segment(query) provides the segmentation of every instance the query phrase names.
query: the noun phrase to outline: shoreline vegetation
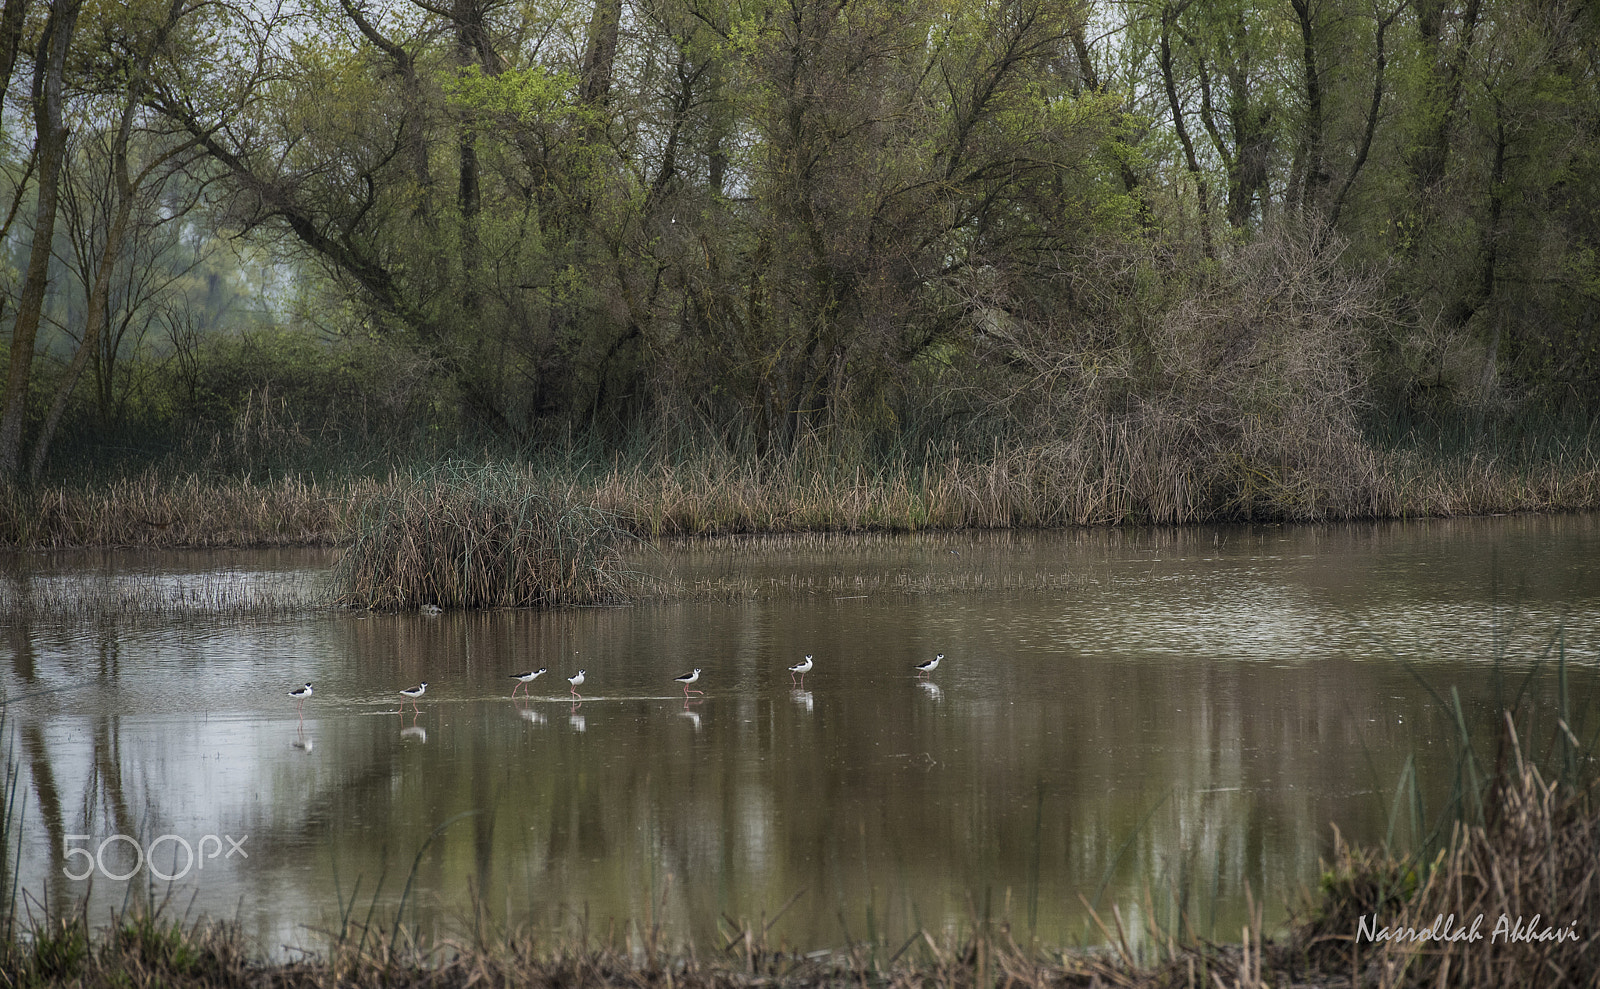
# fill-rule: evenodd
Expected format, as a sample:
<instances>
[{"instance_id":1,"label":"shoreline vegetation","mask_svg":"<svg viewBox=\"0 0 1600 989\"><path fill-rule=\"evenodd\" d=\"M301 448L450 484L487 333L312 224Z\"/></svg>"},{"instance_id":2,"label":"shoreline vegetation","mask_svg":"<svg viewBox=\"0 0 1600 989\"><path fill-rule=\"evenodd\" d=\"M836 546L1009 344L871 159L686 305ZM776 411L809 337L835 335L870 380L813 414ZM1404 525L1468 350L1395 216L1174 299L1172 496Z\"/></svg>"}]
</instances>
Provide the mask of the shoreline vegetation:
<instances>
[{"instance_id":1,"label":"shoreline vegetation","mask_svg":"<svg viewBox=\"0 0 1600 989\"><path fill-rule=\"evenodd\" d=\"M624 547L663 539L1229 523L1298 523L1600 510L1600 451L1585 437L1502 453L1393 448L1342 457L1340 469L1283 463L1269 468L1236 452L1194 460L1168 455L1143 463L1115 443L1096 454L1079 438L1032 448L994 446L988 454L970 454L954 444L880 462L809 446L785 455L651 452L606 458L583 446L529 458L444 459L426 467L367 474L286 470L261 476L216 471L101 473L106 478L30 488L0 486L0 546L19 551L112 548L175 550L330 548L338 553L327 588L269 590L240 601L224 587L183 600L101 588L83 597L92 610L120 612L204 608L271 610L278 597L295 607L330 603L367 609L553 607L649 599L744 596L740 588L689 588L629 570ZM70 593L0 588L0 614L81 611Z\"/></svg>"},{"instance_id":2,"label":"shoreline vegetation","mask_svg":"<svg viewBox=\"0 0 1600 989\"><path fill-rule=\"evenodd\" d=\"M339 929L323 931L328 948L292 961L269 961L227 921L173 919L167 904L127 910L96 929L82 913L64 917L20 916L14 888L0 946L0 985L36 987L409 987L537 987L541 989L870 989L1059 989L1077 987L1262 989L1266 987L1575 987L1600 985L1600 816L1596 807L1595 730L1581 718L1571 723L1564 699L1556 715L1525 708L1516 720L1508 710L1492 756L1482 759L1464 733L1458 740L1456 785L1449 802L1432 821L1415 819L1410 850L1352 848L1335 831L1332 862L1325 863L1316 893L1303 892L1286 931L1268 932L1257 904L1235 944L1216 944L1191 930L1183 913L1165 927L1151 910L1138 911L1146 930L1130 931L1124 910L1088 908L1103 946L1060 949L1040 944L983 900L960 933L917 931L901 945L870 938L823 950L800 951L770 933L794 900L770 920L721 919L722 944L667 945L657 920L635 920L598 937L587 925L563 938L499 930L484 917L474 917L460 936L428 936L404 923L404 903L387 919L342 903ZM1408 777L1395 793L1395 812L1416 811L1416 780ZM19 824L8 811L4 832Z\"/></svg>"},{"instance_id":3,"label":"shoreline vegetation","mask_svg":"<svg viewBox=\"0 0 1600 989\"><path fill-rule=\"evenodd\" d=\"M483 460L474 466L455 461L423 471L392 470L382 476L320 477L310 471L238 476L148 470L107 480L0 489L0 545L21 549L116 547L186 548L347 547L359 542L364 520L383 507L414 500L436 486L440 470L492 478L507 500L536 497L596 514L621 532L642 539L747 534L866 532L1244 522L1315 522L1600 510L1600 453L1588 442L1539 457L1478 453L1449 456L1413 450L1368 451L1357 470L1337 477L1293 465L1274 465L1233 458L1223 477L1178 458L1157 471L1132 460L1090 459L1076 446L1005 448L974 454L955 446L873 467L815 451L749 460L725 456L647 456L599 462L559 457L552 463Z\"/></svg>"}]
</instances>

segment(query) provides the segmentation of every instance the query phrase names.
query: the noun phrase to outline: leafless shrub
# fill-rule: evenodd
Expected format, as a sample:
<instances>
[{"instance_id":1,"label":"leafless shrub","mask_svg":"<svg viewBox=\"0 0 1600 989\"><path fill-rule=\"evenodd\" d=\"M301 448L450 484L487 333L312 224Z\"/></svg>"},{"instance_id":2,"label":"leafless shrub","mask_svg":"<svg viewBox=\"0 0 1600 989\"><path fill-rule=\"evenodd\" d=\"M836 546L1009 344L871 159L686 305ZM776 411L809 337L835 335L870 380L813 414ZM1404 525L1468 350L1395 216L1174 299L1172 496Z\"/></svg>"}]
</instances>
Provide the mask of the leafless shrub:
<instances>
[{"instance_id":1,"label":"leafless shrub","mask_svg":"<svg viewBox=\"0 0 1600 989\"><path fill-rule=\"evenodd\" d=\"M1364 362L1372 329L1386 318L1376 283L1341 264L1342 246L1330 232L1315 226L1278 228L1219 262L1105 250L1075 260L1095 270L1063 273L1053 291L1032 299L995 282L992 273L968 279L966 305L984 367L967 382L969 394L986 395L990 420L1015 421L1028 449L1059 474L1106 492L1120 492L1128 516L1160 522L1262 517L1299 520L1392 513L1395 499L1360 431ZM1086 504L1077 514L1087 520L1103 514Z\"/></svg>"}]
</instances>

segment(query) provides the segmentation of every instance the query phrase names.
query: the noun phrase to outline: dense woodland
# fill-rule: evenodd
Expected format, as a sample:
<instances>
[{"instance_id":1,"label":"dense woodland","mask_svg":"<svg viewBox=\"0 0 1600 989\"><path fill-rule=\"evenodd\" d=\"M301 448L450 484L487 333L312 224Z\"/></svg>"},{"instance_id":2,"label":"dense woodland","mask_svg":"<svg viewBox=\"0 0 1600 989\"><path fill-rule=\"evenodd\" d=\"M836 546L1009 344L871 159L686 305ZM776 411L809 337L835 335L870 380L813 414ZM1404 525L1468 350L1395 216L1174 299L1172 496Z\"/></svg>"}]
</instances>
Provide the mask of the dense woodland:
<instances>
[{"instance_id":1,"label":"dense woodland","mask_svg":"<svg viewBox=\"0 0 1600 989\"><path fill-rule=\"evenodd\" d=\"M813 444L847 458L923 449L1030 449L1062 462L1197 463L1173 484L1217 485L1242 470L1324 478L1368 472L1371 451L1421 428L1505 429L1507 423L1587 424L1600 400L1600 6L1570 0L444 0L5 0L0 17L0 213L5 227L0 316L9 328L0 476L21 483L61 473L70 453L189 442L198 423L227 440L274 423L323 449L470 438L526 450L560 436L674 436L760 456Z\"/></svg>"}]
</instances>

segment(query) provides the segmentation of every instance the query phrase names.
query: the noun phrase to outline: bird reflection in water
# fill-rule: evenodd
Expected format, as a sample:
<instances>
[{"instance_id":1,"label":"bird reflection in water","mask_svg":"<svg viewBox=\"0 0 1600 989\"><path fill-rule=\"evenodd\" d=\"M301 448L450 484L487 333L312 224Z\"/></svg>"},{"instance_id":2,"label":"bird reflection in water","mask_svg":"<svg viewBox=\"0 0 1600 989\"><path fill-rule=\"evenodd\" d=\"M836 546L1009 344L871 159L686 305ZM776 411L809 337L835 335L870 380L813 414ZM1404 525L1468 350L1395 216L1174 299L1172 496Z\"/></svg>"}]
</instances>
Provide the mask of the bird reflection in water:
<instances>
[{"instance_id":1,"label":"bird reflection in water","mask_svg":"<svg viewBox=\"0 0 1600 989\"><path fill-rule=\"evenodd\" d=\"M814 701L812 692L804 690L796 690L791 692L791 696L795 703L808 713L814 710Z\"/></svg>"},{"instance_id":2,"label":"bird reflection in water","mask_svg":"<svg viewBox=\"0 0 1600 989\"><path fill-rule=\"evenodd\" d=\"M926 692L933 701L937 702L942 700L943 694L942 689L931 681L924 680L919 682L919 686Z\"/></svg>"},{"instance_id":3,"label":"bird reflection in water","mask_svg":"<svg viewBox=\"0 0 1600 989\"><path fill-rule=\"evenodd\" d=\"M586 718L583 714L573 713L569 715L569 724L573 730L581 733L586 731Z\"/></svg>"},{"instance_id":4,"label":"bird reflection in water","mask_svg":"<svg viewBox=\"0 0 1600 989\"><path fill-rule=\"evenodd\" d=\"M416 725L412 725L403 729L400 733L402 739L411 740L413 739L421 743L425 744L427 740L427 733L425 728Z\"/></svg>"}]
</instances>

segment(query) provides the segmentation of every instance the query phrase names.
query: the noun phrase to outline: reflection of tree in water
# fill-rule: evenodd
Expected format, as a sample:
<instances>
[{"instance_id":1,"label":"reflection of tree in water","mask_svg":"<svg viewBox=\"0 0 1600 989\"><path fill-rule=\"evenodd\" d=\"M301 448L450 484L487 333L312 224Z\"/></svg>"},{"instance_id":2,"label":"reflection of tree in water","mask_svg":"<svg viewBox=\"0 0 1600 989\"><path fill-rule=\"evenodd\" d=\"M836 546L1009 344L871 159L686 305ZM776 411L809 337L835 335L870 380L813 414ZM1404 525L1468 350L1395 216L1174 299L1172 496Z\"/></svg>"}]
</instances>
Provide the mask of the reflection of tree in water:
<instances>
[{"instance_id":1,"label":"reflection of tree in water","mask_svg":"<svg viewBox=\"0 0 1600 989\"><path fill-rule=\"evenodd\" d=\"M1124 908L1184 896L1201 934L1229 928L1246 879L1261 901L1309 876L1336 820L1346 833L1382 834L1398 766L1426 734L1414 683L1392 664L1340 655L1346 640L1330 632L1280 657L1286 634L1323 623L1330 597L1356 615L1395 606L1386 586L1327 566L1295 570L1264 597L1254 568L1285 551L1264 538L1217 576L1181 562L1221 551L1197 536L1117 534L1134 549L1102 545L1111 535L1070 536L1112 563L1074 596L896 598L867 605L828 603L827 664L811 705L797 703L784 667L818 638L814 608L792 605L530 614L292 619L216 651L204 623L133 618L89 626L67 641L43 621L0 629L13 646L11 730L32 836L49 833L51 879L33 837L23 877L56 910L88 888L61 878L64 834L133 834L144 844L164 831L248 830L251 860L204 877L225 899L263 892L256 922L275 932L322 920L360 879L359 909L391 913L423 847L406 916L447 930L481 907L494 921L559 930L589 907L595 924L655 921L694 944L718 944L718 917L761 925L798 892L804 896L771 933L799 946L829 944L845 919L858 934L870 908L882 932L961 923L988 892L1047 939L1077 937L1078 892ZM578 667L574 647L611 682L661 682L661 656L718 656L717 690L686 717L682 698L609 696L585 702L586 732L573 729L565 693L508 700L503 673L546 662L562 673ZM248 684L263 657L280 657L314 637L321 659L345 679L318 696L316 757L296 750L296 705L275 685ZM962 632L990 615L1002 620L988 652L972 637L932 683L915 679L907 638L942 626ZM217 765L184 740L206 723L226 749L229 801L204 801L205 829L187 824L193 777ZM392 687L435 678L442 702L397 716ZM976 535L961 559L998 571ZM1259 651L1257 662L1203 652L1211 644ZM68 692L22 705L16 697L64 683ZM1426 749L1415 756L1419 779L1441 778ZM1146 656L1126 642L1161 641L1168 651ZM426 726L427 745L397 736L409 725ZM83 714L46 719L64 697ZM110 902L123 887L101 881L93 893ZM262 689L240 708L223 693Z\"/></svg>"},{"instance_id":2,"label":"reflection of tree in water","mask_svg":"<svg viewBox=\"0 0 1600 989\"><path fill-rule=\"evenodd\" d=\"M46 833L49 864L43 891L25 891L44 898L41 906L55 917L70 914L76 898L86 888L64 875L67 834L139 834L126 789L116 712L102 710L93 717L88 734L91 741L88 766L75 812L62 795L76 775L51 752L38 715L29 713L26 707L12 707L17 698L8 698L5 715L15 726L21 762L11 762L17 755L7 738L7 770L20 773L13 786L7 786L7 857L16 846L14 836L40 827ZM8 622L14 674L28 688L41 689L35 646L39 629L25 617ZM95 670L77 671L82 684L115 679L119 668L118 630L116 620L102 616L95 625ZM8 857L0 860L5 888L12 889L14 863ZM11 574L12 581L24 585L28 577Z\"/></svg>"}]
</instances>

